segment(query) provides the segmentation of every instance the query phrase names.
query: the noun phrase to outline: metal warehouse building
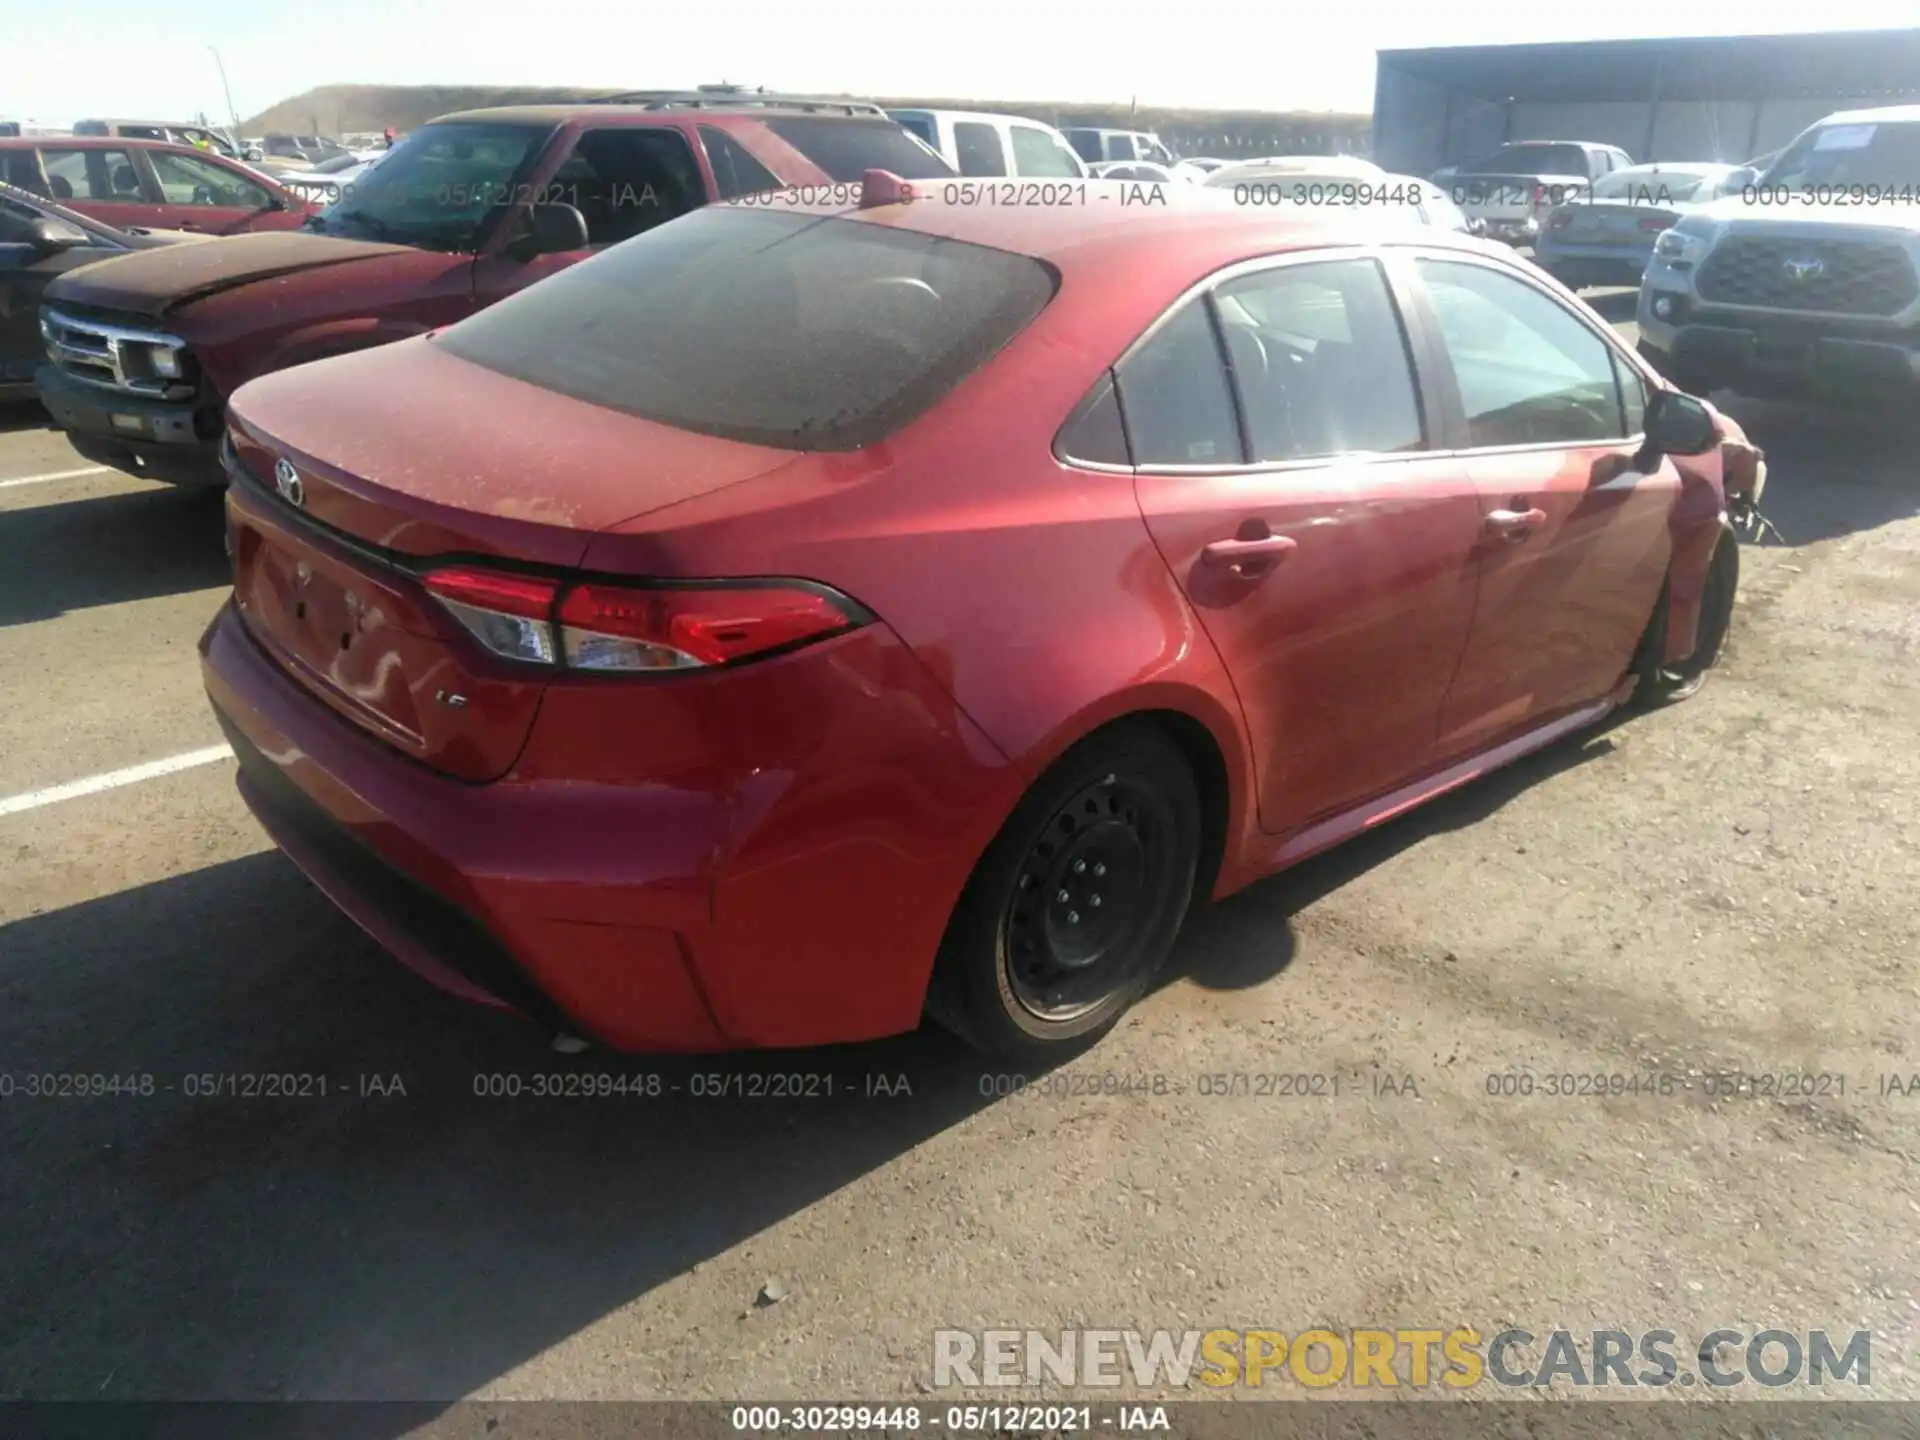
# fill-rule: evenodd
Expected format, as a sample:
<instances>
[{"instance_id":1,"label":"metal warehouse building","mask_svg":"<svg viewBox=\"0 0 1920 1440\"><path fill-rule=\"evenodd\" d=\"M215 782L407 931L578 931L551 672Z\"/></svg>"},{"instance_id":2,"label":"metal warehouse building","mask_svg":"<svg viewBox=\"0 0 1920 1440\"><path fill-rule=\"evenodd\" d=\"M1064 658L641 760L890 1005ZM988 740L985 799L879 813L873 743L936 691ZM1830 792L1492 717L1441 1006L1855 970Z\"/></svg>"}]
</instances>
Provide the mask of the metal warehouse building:
<instances>
[{"instance_id":1,"label":"metal warehouse building","mask_svg":"<svg viewBox=\"0 0 1920 1440\"><path fill-rule=\"evenodd\" d=\"M1920 29L1790 35L1662 38L1566 43L1456 47L1378 52L1372 155L1389 171L1420 175L1485 154L1507 140L1545 139L1591 141L1618 145L1638 160L1718 160L1738 163L1779 148L1813 122L1837 110L1920 101Z\"/></svg>"}]
</instances>

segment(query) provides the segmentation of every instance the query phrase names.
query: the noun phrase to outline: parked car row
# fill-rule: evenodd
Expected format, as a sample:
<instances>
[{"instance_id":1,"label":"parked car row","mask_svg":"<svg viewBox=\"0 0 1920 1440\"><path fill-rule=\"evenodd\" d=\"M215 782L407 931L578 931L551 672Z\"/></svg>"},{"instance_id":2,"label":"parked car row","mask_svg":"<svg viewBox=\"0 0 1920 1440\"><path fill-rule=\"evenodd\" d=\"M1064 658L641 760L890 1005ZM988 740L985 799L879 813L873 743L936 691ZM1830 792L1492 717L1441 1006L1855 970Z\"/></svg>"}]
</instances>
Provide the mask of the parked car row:
<instances>
[{"instance_id":1,"label":"parked car row","mask_svg":"<svg viewBox=\"0 0 1920 1440\"><path fill-rule=\"evenodd\" d=\"M0 180L117 228L162 228L225 234L298 228L316 207L280 183L223 154L159 139L77 136L0 138Z\"/></svg>"}]
</instances>

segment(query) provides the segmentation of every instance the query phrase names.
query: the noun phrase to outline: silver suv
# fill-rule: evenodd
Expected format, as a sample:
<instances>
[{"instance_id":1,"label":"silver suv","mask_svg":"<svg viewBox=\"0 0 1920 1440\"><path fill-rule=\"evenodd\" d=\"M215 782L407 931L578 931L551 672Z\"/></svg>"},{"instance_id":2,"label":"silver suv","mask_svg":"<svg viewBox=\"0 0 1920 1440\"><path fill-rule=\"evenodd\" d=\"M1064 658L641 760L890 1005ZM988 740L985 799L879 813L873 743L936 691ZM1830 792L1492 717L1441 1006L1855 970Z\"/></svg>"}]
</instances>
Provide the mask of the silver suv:
<instances>
[{"instance_id":1,"label":"silver suv","mask_svg":"<svg viewBox=\"0 0 1920 1440\"><path fill-rule=\"evenodd\" d=\"M1642 282L1637 311L1641 353L1678 384L1698 394L1721 387L1752 396L1786 398L1876 398L1920 389L1920 105L1834 113L1800 135L1761 173L1749 170L1730 176L1728 197L1688 214L1660 236Z\"/></svg>"}]
</instances>

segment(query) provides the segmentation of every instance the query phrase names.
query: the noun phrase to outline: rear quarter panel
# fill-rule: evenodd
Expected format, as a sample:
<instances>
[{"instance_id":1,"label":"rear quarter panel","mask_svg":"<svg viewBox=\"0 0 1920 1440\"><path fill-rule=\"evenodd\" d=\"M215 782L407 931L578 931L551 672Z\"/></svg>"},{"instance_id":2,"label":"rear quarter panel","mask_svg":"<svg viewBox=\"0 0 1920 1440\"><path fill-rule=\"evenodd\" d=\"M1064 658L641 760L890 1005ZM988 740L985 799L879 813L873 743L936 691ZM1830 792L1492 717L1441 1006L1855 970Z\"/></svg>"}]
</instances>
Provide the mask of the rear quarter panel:
<instances>
[{"instance_id":1,"label":"rear quarter panel","mask_svg":"<svg viewBox=\"0 0 1920 1440\"><path fill-rule=\"evenodd\" d=\"M1132 711L1171 709L1201 723L1227 762L1231 838L1245 825L1251 784L1239 708L1218 655L1186 605L1140 514L1130 475L1062 465L1050 452L1055 431L1105 368L1181 286L1128 286L1122 273L1107 287L1127 300L1093 321L1063 296L1003 352L893 439L852 455L813 455L762 479L644 516L597 537L584 563L592 568L669 575L792 575L832 584L866 605L908 645L938 685L1029 782L1089 731Z\"/></svg>"}]
</instances>

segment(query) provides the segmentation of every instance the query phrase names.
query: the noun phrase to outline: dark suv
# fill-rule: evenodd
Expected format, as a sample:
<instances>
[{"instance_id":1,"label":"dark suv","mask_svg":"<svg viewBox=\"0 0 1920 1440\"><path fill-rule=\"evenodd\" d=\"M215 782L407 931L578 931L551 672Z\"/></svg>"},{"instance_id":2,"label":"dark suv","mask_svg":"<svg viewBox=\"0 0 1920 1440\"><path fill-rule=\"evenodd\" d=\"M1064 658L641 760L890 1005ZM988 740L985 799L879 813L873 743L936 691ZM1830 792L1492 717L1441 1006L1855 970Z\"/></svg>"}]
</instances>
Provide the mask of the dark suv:
<instances>
[{"instance_id":1,"label":"dark suv","mask_svg":"<svg viewBox=\"0 0 1920 1440\"><path fill-rule=\"evenodd\" d=\"M749 102L647 94L594 103L478 110L443 117L410 133L301 231L236 237L175 252L169 264L136 255L96 265L49 287L40 319L48 358L35 375L42 401L80 454L95 462L172 484L224 484L218 450L227 395L259 374L444 327L579 260L708 203L786 188L856 183L869 168L923 180L953 175L946 161L862 103L756 96Z\"/></svg>"}]
</instances>

